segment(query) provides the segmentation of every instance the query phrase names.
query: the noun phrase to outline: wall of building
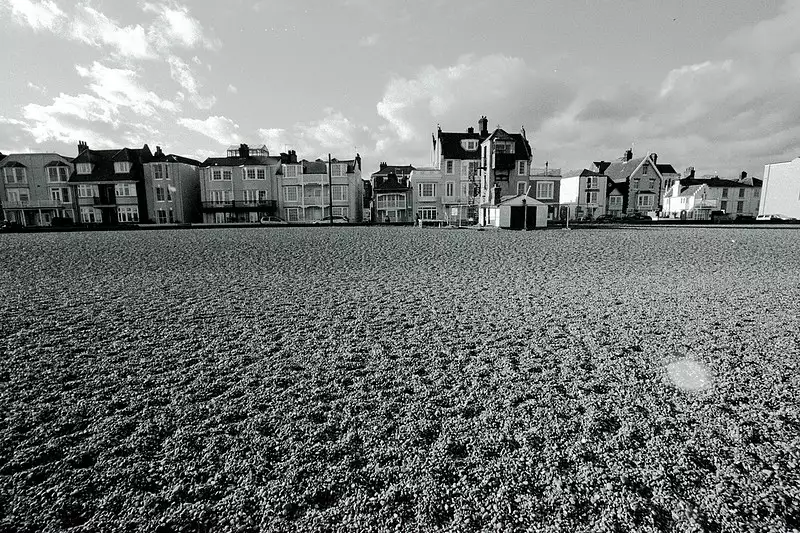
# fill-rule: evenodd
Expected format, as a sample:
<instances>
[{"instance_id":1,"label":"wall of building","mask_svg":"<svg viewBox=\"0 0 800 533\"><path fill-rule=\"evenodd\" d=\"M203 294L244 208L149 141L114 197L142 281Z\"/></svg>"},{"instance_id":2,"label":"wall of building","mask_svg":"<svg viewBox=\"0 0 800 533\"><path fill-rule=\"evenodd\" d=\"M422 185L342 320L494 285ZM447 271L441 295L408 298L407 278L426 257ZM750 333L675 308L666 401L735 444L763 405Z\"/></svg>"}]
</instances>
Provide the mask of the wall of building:
<instances>
[{"instance_id":1,"label":"wall of building","mask_svg":"<svg viewBox=\"0 0 800 533\"><path fill-rule=\"evenodd\" d=\"M763 186L759 206L759 215L769 215L778 214L800 219L800 157L788 162L765 165Z\"/></svg>"},{"instance_id":2,"label":"wall of building","mask_svg":"<svg viewBox=\"0 0 800 533\"><path fill-rule=\"evenodd\" d=\"M64 156L53 153L32 153L28 154L11 154L3 159L3 164L17 162L25 166L26 183L5 183L5 171L0 168L0 198L2 202L4 219L15 221L26 226L49 226L54 217L68 217L75 220L74 207L71 188L67 182L50 182L46 165L53 161L61 161L67 165L67 180L74 169L72 165ZM55 188L68 190L69 202L53 200L50 190ZM8 194L9 189L20 192L28 198L27 202L20 202L10 201Z\"/></svg>"}]
</instances>

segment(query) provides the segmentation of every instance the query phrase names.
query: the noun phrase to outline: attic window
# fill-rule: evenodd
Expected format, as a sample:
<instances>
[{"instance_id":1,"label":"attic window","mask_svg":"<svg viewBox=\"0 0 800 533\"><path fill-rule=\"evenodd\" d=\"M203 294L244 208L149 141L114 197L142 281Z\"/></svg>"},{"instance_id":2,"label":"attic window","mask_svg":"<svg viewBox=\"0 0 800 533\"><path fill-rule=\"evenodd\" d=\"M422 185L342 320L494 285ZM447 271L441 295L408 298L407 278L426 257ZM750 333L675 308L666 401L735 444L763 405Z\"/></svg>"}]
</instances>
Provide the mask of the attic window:
<instances>
[{"instance_id":1,"label":"attic window","mask_svg":"<svg viewBox=\"0 0 800 533\"><path fill-rule=\"evenodd\" d=\"M331 177L344 177L346 174L346 164L331 164Z\"/></svg>"},{"instance_id":2,"label":"attic window","mask_svg":"<svg viewBox=\"0 0 800 533\"><path fill-rule=\"evenodd\" d=\"M513 142L497 141L495 144L495 153L500 153L515 154L515 147Z\"/></svg>"},{"instance_id":3,"label":"attic window","mask_svg":"<svg viewBox=\"0 0 800 533\"><path fill-rule=\"evenodd\" d=\"M77 173L80 174L91 174L92 170L92 164L90 163L78 163L77 166Z\"/></svg>"},{"instance_id":4,"label":"attic window","mask_svg":"<svg viewBox=\"0 0 800 533\"><path fill-rule=\"evenodd\" d=\"M474 151L478 150L479 145L478 140L470 139L466 139L468 140L462 140L461 143L463 149L467 151Z\"/></svg>"},{"instance_id":5,"label":"attic window","mask_svg":"<svg viewBox=\"0 0 800 533\"><path fill-rule=\"evenodd\" d=\"M642 173L643 175L647 175L648 174L649 166L648 164L644 164L642 168Z\"/></svg>"},{"instance_id":6,"label":"attic window","mask_svg":"<svg viewBox=\"0 0 800 533\"><path fill-rule=\"evenodd\" d=\"M115 173L129 173L131 169L131 163L129 162L115 162L114 165Z\"/></svg>"},{"instance_id":7,"label":"attic window","mask_svg":"<svg viewBox=\"0 0 800 533\"><path fill-rule=\"evenodd\" d=\"M284 177L290 178L291 177L297 177L299 173L299 165L285 165L284 168Z\"/></svg>"}]
</instances>

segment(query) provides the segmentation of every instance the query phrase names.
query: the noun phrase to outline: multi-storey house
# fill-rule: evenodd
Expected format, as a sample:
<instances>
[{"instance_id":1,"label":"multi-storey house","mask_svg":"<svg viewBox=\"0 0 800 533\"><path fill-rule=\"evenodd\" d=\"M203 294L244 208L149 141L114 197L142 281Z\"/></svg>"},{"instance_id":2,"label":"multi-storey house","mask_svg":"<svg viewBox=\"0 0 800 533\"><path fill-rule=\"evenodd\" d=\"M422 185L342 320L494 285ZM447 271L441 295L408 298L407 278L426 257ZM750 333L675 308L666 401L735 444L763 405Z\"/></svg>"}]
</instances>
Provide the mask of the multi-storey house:
<instances>
[{"instance_id":1,"label":"multi-storey house","mask_svg":"<svg viewBox=\"0 0 800 533\"><path fill-rule=\"evenodd\" d=\"M173 154L165 155L158 145L151 160L144 164L144 175L147 210L146 220L156 224L188 223L201 221L200 208L200 162L192 159Z\"/></svg>"},{"instance_id":2,"label":"multi-storey house","mask_svg":"<svg viewBox=\"0 0 800 533\"><path fill-rule=\"evenodd\" d=\"M3 215L6 220L26 226L48 226L62 219L74 220L74 210L71 191L68 182L69 177L73 169L70 159L55 153L32 153L30 154L11 154L3 158L0 167L3 179L0 185L0 199L2 197Z\"/></svg>"},{"instance_id":3,"label":"multi-storey house","mask_svg":"<svg viewBox=\"0 0 800 533\"><path fill-rule=\"evenodd\" d=\"M80 221L87 224L121 224L138 223L147 214L147 202L144 183L144 172L143 165L152 159L152 153L146 144L140 149L127 148L107 150L91 150L85 142L78 142L78 155L73 161L75 169L69 179Z\"/></svg>"},{"instance_id":4,"label":"multi-storey house","mask_svg":"<svg viewBox=\"0 0 800 533\"><path fill-rule=\"evenodd\" d=\"M547 206L547 219L551 220L556 218L560 218L559 210L561 186L562 177L560 168L550 168L548 164L545 168L531 168L528 182L529 188L528 196L532 197Z\"/></svg>"},{"instance_id":5,"label":"multi-storey house","mask_svg":"<svg viewBox=\"0 0 800 533\"><path fill-rule=\"evenodd\" d=\"M487 224L488 206L498 206L504 199L515 196L524 195L529 185L529 170L532 159L532 151L523 131L519 134L510 134L499 128L480 142L480 203L482 207L479 216L479 223L483 225Z\"/></svg>"},{"instance_id":6,"label":"multi-storey house","mask_svg":"<svg viewBox=\"0 0 800 533\"><path fill-rule=\"evenodd\" d=\"M761 195L758 214L762 216L779 215L800 219L800 156L790 161L765 165L763 180L763 191Z\"/></svg>"},{"instance_id":7,"label":"multi-storey house","mask_svg":"<svg viewBox=\"0 0 800 533\"><path fill-rule=\"evenodd\" d=\"M606 205L608 189L610 180L602 173L587 169L575 172L571 172L560 181L560 201L566 212L562 213L560 217L572 219L592 218L606 213Z\"/></svg>"},{"instance_id":8,"label":"multi-storey house","mask_svg":"<svg viewBox=\"0 0 800 533\"><path fill-rule=\"evenodd\" d=\"M412 191L409 178L414 167L410 165L389 165L385 162L381 162L379 170L371 175L370 182L373 194L372 212L368 220L379 222L405 222L414 221Z\"/></svg>"},{"instance_id":9,"label":"multi-storey house","mask_svg":"<svg viewBox=\"0 0 800 533\"><path fill-rule=\"evenodd\" d=\"M257 223L261 217L278 214L278 183L277 174L282 159L263 155L252 156L247 144L241 144L233 156L229 154L224 157L207 158L200 166L200 184L201 210L204 223Z\"/></svg>"},{"instance_id":10,"label":"multi-storey house","mask_svg":"<svg viewBox=\"0 0 800 533\"><path fill-rule=\"evenodd\" d=\"M449 221L449 213L445 208L445 199L440 192L446 179L441 170L434 168L424 168L417 168L411 173L410 180L412 188L413 208L414 221L420 220L424 223L429 222L440 222Z\"/></svg>"},{"instance_id":11,"label":"multi-storey house","mask_svg":"<svg viewBox=\"0 0 800 533\"><path fill-rule=\"evenodd\" d=\"M329 162L319 159L315 161L297 160L296 152L292 150L287 154L282 154L281 167L278 172L280 192L280 212L289 223L312 223L330 215L347 217L350 222L361 222L363 213L363 199L364 187L361 175L361 157L357 154L353 160L340 160L333 158Z\"/></svg>"},{"instance_id":12,"label":"multi-storey house","mask_svg":"<svg viewBox=\"0 0 800 533\"><path fill-rule=\"evenodd\" d=\"M664 216L675 218L709 220L712 210L718 210L738 218L751 218L758 215L761 198L762 181L748 176L746 172L742 172L738 179L725 179L714 176L695 177L694 170L691 166L687 171L687 178L675 180L672 187L664 197Z\"/></svg>"},{"instance_id":13,"label":"multi-storey house","mask_svg":"<svg viewBox=\"0 0 800 533\"><path fill-rule=\"evenodd\" d=\"M622 158L613 162L599 161L594 163L593 171L606 176L614 184L606 187L606 192L621 197L622 206L620 211L616 198L614 205L608 206L610 212L630 213L635 212L659 212L663 196L664 186L669 187L680 176L670 164L657 164L657 154L649 153L644 157L634 159L632 150L627 150ZM593 214L601 214L599 209Z\"/></svg>"},{"instance_id":14,"label":"multi-storey house","mask_svg":"<svg viewBox=\"0 0 800 533\"><path fill-rule=\"evenodd\" d=\"M488 121L484 115L478 122L478 131L473 127L467 128L465 132L443 132L439 126L436 136L432 136L432 149L431 168L441 172L442 182L438 191L442 205L441 219L445 219L445 210L448 219L473 224L478 221L478 206L481 200L478 196L481 180L481 143L489 137ZM426 203L427 214L431 214L428 198L419 199L422 203ZM417 176L434 176L427 168Z\"/></svg>"}]
</instances>

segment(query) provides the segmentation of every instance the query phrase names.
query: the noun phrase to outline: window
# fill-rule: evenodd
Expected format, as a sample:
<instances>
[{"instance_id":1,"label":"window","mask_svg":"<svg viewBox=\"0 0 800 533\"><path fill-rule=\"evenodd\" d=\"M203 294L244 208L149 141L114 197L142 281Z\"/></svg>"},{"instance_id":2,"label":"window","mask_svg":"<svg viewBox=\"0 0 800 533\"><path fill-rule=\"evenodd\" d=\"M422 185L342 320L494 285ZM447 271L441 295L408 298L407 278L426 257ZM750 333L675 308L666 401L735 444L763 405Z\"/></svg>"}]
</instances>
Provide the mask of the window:
<instances>
[{"instance_id":1,"label":"window","mask_svg":"<svg viewBox=\"0 0 800 533\"><path fill-rule=\"evenodd\" d=\"M225 203L230 201L231 191L213 190L215 191L211 191L211 201L214 203Z\"/></svg>"},{"instance_id":2,"label":"window","mask_svg":"<svg viewBox=\"0 0 800 533\"><path fill-rule=\"evenodd\" d=\"M377 196L377 209L396 209L398 208L403 209L406 207L405 202L405 195L401 194L382 194Z\"/></svg>"},{"instance_id":3,"label":"window","mask_svg":"<svg viewBox=\"0 0 800 533\"><path fill-rule=\"evenodd\" d=\"M167 214L165 210L164 209L161 209L157 210L157 215L158 223L161 224L166 224L167 222Z\"/></svg>"},{"instance_id":4,"label":"window","mask_svg":"<svg viewBox=\"0 0 800 533\"><path fill-rule=\"evenodd\" d=\"M651 194L640 194L637 198L637 207L642 208L651 208L654 206L654 202L655 196Z\"/></svg>"},{"instance_id":5,"label":"window","mask_svg":"<svg viewBox=\"0 0 800 533\"><path fill-rule=\"evenodd\" d=\"M266 202L268 198L267 197L267 191L265 190L259 190L258 193L258 201L261 202Z\"/></svg>"},{"instance_id":6,"label":"window","mask_svg":"<svg viewBox=\"0 0 800 533\"><path fill-rule=\"evenodd\" d=\"M114 165L115 173L129 173L131 169L131 163L129 162L115 162Z\"/></svg>"},{"instance_id":7,"label":"window","mask_svg":"<svg viewBox=\"0 0 800 533\"><path fill-rule=\"evenodd\" d=\"M332 194L333 201L347 201L348 197L348 187L344 185L334 185L331 190Z\"/></svg>"},{"instance_id":8,"label":"window","mask_svg":"<svg viewBox=\"0 0 800 533\"><path fill-rule=\"evenodd\" d=\"M649 166L648 164L644 164L642 167L642 173L643 175L647 175L649 170Z\"/></svg>"},{"instance_id":9,"label":"window","mask_svg":"<svg viewBox=\"0 0 800 533\"><path fill-rule=\"evenodd\" d=\"M292 178L296 177L300 174L299 169L299 165L285 165L284 168L284 176L288 178Z\"/></svg>"},{"instance_id":10,"label":"window","mask_svg":"<svg viewBox=\"0 0 800 533\"><path fill-rule=\"evenodd\" d=\"M554 199L554 182L545 181L543 182L537 182L536 198L541 199Z\"/></svg>"},{"instance_id":11,"label":"window","mask_svg":"<svg viewBox=\"0 0 800 533\"><path fill-rule=\"evenodd\" d=\"M435 183L419 183L418 186L418 193L420 198L431 198L435 197Z\"/></svg>"},{"instance_id":12,"label":"window","mask_svg":"<svg viewBox=\"0 0 800 533\"><path fill-rule=\"evenodd\" d=\"M265 180L266 178L266 170L263 168L257 168L257 179L260 180Z\"/></svg>"},{"instance_id":13,"label":"window","mask_svg":"<svg viewBox=\"0 0 800 533\"><path fill-rule=\"evenodd\" d=\"M487 165L487 157L488 147L486 146L484 146L483 151L482 161L482 165L481 166L485 168Z\"/></svg>"},{"instance_id":14,"label":"window","mask_svg":"<svg viewBox=\"0 0 800 533\"><path fill-rule=\"evenodd\" d=\"M654 178L650 178L648 182L648 187L651 191L652 190L655 188L655 180Z\"/></svg>"},{"instance_id":15,"label":"window","mask_svg":"<svg viewBox=\"0 0 800 533\"><path fill-rule=\"evenodd\" d=\"M77 173L80 174L91 174L93 165L90 163L78 163L76 166Z\"/></svg>"},{"instance_id":16,"label":"window","mask_svg":"<svg viewBox=\"0 0 800 533\"><path fill-rule=\"evenodd\" d=\"M522 161L518 161L518 174L523 176L528 174L527 173L527 161L521 160Z\"/></svg>"},{"instance_id":17,"label":"window","mask_svg":"<svg viewBox=\"0 0 800 533\"><path fill-rule=\"evenodd\" d=\"M347 164L331 164L331 177L342 177L346 176L347 168Z\"/></svg>"},{"instance_id":18,"label":"window","mask_svg":"<svg viewBox=\"0 0 800 533\"><path fill-rule=\"evenodd\" d=\"M453 197L454 195L454 183L452 182L447 182L446 185L446 192L445 196L449 197Z\"/></svg>"},{"instance_id":19,"label":"window","mask_svg":"<svg viewBox=\"0 0 800 533\"><path fill-rule=\"evenodd\" d=\"M446 174L453 174L454 172L454 161L452 160L447 160L446 163Z\"/></svg>"},{"instance_id":20,"label":"window","mask_svg":"<svg viewBox=\"0 0 800 533\"><path fill-rule=\"evenodd\" d=\"M223 169L222 174L222 180L230 181L232 178L232 171L229 169Z\"/></svg>"},{"instance_id":21,"label":"window","mask_svg":"<svg viewBox=\"0 0 800 533\"><path fill-rule=\"evenodd\" d=\"M471 196L470 192L471 190L471 184L467 182L462 182L460 185L460 191L461 197L462 199L466 199L470 197Z\"/></svg>"},{"instance_id":22,"label":"window","mask_svg":"<svg viewBox=\"0 0 800 533\"><path fill-rule=\"evenodd\" d=\"M82 207L80 211L81 211L81 221L84 223L102 223L102 212L91 207Z\"/></svg>"},{"instance_id":23,"label":"window","mask_svg":"<svg viewBox=\"0 0 800 533\"><path fill-rule=\"evenodd\" d=\"M155 164L157 165L153 165L154 176L154 180L169 179L169 166L165 164L163 165ZM220 179L219 177L215 179Z\"/></svg>"},{"instance_id":24,"label":"window","mask_svg":"<svg viewBox=\"0 0 800 533\"><path fill-rule=\"evenodd\" d=\"M243 179L248 180L255 180L256 178L256 169L254 168L245 168L244 171L243 175Z\"/></svg>"},{"instance_id":25,"label":"window","mask_svg":"<svg viewBox=\"0 0 800 533\"><path fill-rule=\"evenodd\" d=\"M633 181L633 187L634 189L638 189L639 188L639 184L640 180L639 178L634 178Z\"/></svg>"},{"instance_id":26,"label":"window","mask_svg":"<svg viewBox=\"0 0 800 533\"><path fill-rule=\"evenodd\" d=\"M258 195L258 191L254 190L245 190L244 193L244 201L247 203L256 203L257 201Z\"/></svg>"},{"instance_id":27,"label":"window","mask_svg":"<svg viewBox=\"0 0 800 533\"><path fill-rule=\"evenodd\" d=\"M99 195L98 191L96 186L90 185L78 185L78 198L91 198Z\"/></svg>"},{"instance_id":28,"label":"window","mask_svg":"<svg viewBox=\"0 0 800 533\"><path fill-rule=\"evenodd\" d=\"M51 188L50 192L52 200L57 202L68 203L70 202L70 192L69 188L63 187L65 188Z\"/></svg>"},{"instance_id":29,"label":"window","mask_svg":"<svg viewBox=\"0 0 800 533\"><path fill-rule=\"evenodd\" d=\"M758 188L754 188L753 190L753 194L754 198L759 198L760 196L760 189Z\"/></svg>"},{"instance_id":30,"label":"window","mask_svg":"<svg viewBox=\"0 0 800 533\"><path fill-rule=\"evenodd\" d=\"M165 197L164 188L161 186L157 186L156 189L156 201L162 202L165 201Z\"/></svg>"},{"instance_id":31,"label":"window","mask_svg":"<svg viewBox=\"0 0 800 533\"><path fill-rule=\"evenodd\" d=\"M287 222L299 222L300 218L299 217L299 208L286 208L285 213Z\"/></svg>"},{"instance_id":32,"label":"window","mask_svg":"<svg viewBox=\"0 0 800 533\"><path fill-rule=\"evenodd\" d=\"M745 189L741 188L740 188L738 192L738 197L741 198L745 198Z\"/></svg>"},{"instance_id":33,"label":"window","mask_svg":"<svg viewBox=\"0 0 800 533\"><path fill-rule=\"evenodd\" d=\"M221 170L219 169L213 169L211 175L211 179L217 181L215 180L220 180L222 179Z\"/></svg>"},{"instance_id":34,"label":"window","mask_svg":"<svg viewBox=\"0 0 800 533\"><path fill-rule=\"evenodd\" d=\"M67 167L61 166L55 167L48 167L48 176L49 182L53 183L60 182L66 182L68 178L67 173Z\"/></svg>"},{"instance_id":35,"label":"window","mask_svg":"<svg viewBox=\"0 0 800 533\"><path fill-rule=\"evenodd\" d=\"M517 195L521 195L524 194L527 187L527 182L522 181L518 181L520 182L517 182L516 193Z\"/></svg>"},{"instance_id":36,"label":"window","mask_svg":"<svg viewBox=\"0 0 800 533\"><path fill-rule=\"evenodd\" d=\"M472 139L461 140L461 145L464 150L469 151L474 151L478 149L479 145L479 144L478 140Z\"/></svg>"},{"instance_id":37,"label":"window","mask_svg":"<svg viewBox=\"0 0 800 533\"><path fill-rule=\"evenodd\" d=\"M586 191L585 198L586 202L585 203L590 206L596 206L598 201L598 192L596 191Z\"/></svg>"},{"instance_id":38,"label":"window","mask_svg":"<svg viewBox=\"0 0 800 533\"><path fill-rule=\"evenodd\" d=\"M744 210L744 201L737 201L737 205L736 209L737 213L742 213Z\"/></svg>"},{"instance_id":39,"label":"window","mask_svg":"<svg viewBox=\"0 0 800 533\"><path fill-rule=\"evenodd\" d=\"M589 189L598 189L599 187L599 177L597 176L588 176L586 179L586 188Z\"/></svg>"},{"instance_id":40,"label":"window","mask_svg":"<svg viewBox=\"0 0 800 533\"><path fill-rule=\"evenodd\" d=\"M723 201L720 202L720 207L723 212L727 212L727 210L728 202L723 200Z\"/></svg>"},{"instance_id":41,"label":"window","mask_svg":"<svg viewBox=\"0 0 800 533\"><path fill-rule=\"evenodd\" d=\"M120 206L117 208L118 222L139 222L139 214L137 206Z\"/></svg>"},{"instance_id":42,"label":"window","mask_svg":"<svg viewBox=\"0 0 800 533\"><path fill-rule=\"evenodd\" d=\"M4 176L5 182L10 184L17 183L27 183L26 173L26 169L21 167L5 167L4 170Z\"/></svg>"},{"instance_id":43,"label":"window","mask_svg":"<svg viewBox=\"0 0 800 533\"><path fill-rule=\"evenodd\" d=\"M461 161L461 178L470 178L474 176L477 172L478 166L478 161L473 160Z\"/></svg>"},{"instance_id":44,"label":"window","mask_svg":"<svg viewBox=\"0 0 800 533\"><path fill-rule=\"evenodd\" d=\"M501 141L495 141L495 153L500 153L515 154L515 145L513 142Z\"/></svg>"},{"instance_id":45,"label":"window","mask_svg":"<svg viewBox=\"0 0 800 533\"><path fill-rule=\"evenodd\" d=\"M299 201L299 186L287 186L282 189L284 189L284 200L288 202L295 202Z\"/></svg>"},{"instance_id":46,"label":"window","mask_svg":"<svg viewBox=\"0 0 800 533\"><path fill-rule=\"evenodd\" d=\"M116 196L131 197L136 197L136 190L134 184L115 184L115 192Z\"/></svg>"},{"instance_id":47,"label":"window","mask_svg":"<svg viewBox=\"0 0 800 533\"><path fill-rule=\"evenodd\" d=\"M612 195L610 196L609 197L609 208L614 209L621 209L622 207L622 201L623 199L621 195Z\"/></svg>"},{"instance_id":48,"label":"window","mask_svg":"<svg viewBox=\"0 0 800 533\"><path fill-rule=\"evenodd\" d=\"M723 188L722 191L722 198L728 198L728 188Z\"/></svg>"},{"instance_id":49,"label":"window","mask_svg":"<svg viewBox=\"0 0 800 533\"><path fill-rule=\"evenodd\" d=\"M349 216L349 212L348 207L333 207L332 214L335 216L340 216L347 217Z\"/></svg>"},{"instance_id":50,"label":"window","mask_svg":"<svg viewBox=\"0 0 800 533\"><path fill-rule=\"evenodd\" d=\"M434 207L421 207L418 212L419 215L422 220L437 220L437 209Z\"/></svg>"}]
</instances>

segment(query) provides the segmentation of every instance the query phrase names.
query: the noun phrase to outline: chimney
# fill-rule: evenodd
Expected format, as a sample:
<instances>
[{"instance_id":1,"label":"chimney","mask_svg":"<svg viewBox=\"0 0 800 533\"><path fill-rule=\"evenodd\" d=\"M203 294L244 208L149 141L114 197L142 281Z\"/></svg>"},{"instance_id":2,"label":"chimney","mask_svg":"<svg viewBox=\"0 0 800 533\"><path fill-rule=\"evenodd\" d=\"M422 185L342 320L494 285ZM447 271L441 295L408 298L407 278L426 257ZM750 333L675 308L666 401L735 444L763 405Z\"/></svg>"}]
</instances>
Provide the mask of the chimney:
<instances>
[{"instance_id":1,"label":"chimney","mask_svg":"<svg viewBox=\"0 0 800 533\"><path fill-rule=\"evenodd\" d=\"M381 162L380 164L380 168L381 170L387 167L387 163L385 162Z\"/></svg>"},{"instance_id":2,"label":"chimney","mask_svg":"<svg viewBox=\"0 0 800 533\"><path fill-rule=\"evenodd\" d=\"M78 155L87 150L88 150L88 145L87 143L83 141L79 141L78 144Z\"/></svg>"},{"instance_id":3,"label":"chimney","mask_svg":"<svg viewBox=\"0 0 800 533\"><path fill-rule=\"evenodd\" d=\"M651 158L652 160L654 165L656 165L657 164L658 154L654 153L651 153Z\"/></svg>"},{"instance_id":4,"label":"chimney","mask_svg":"<svg viewBox=\"0 0 800 533\"><path fill-rule=\"evenodd\" d=\"M623 161L627 162L633 159L633 150L631 149L629 149L625 152Z\"/></svg>"},{"instance_id":5,"label":"chimney","mask_svg":"<svg viewBox=\"0 0 800 533\"><path fill-rule=\"evenodd\" d=\"M361 167L362 163L361 157L359 153L357 153L355 159L356 164L359 171L361 171L362 165Z\"/></svg>"},{"instance_id":6,"label":"chimney","mask_svg":"<svg viewBox=\"0 0 800 533\"><path fill-rule=\"evenodd\" d=\"M467 133L470 134L474 134L474 128L472 127L468 127L467 129Z\"/></svg>"},{"instance_id":7,"label":"chimney","mask_svg":"<svg viewBox=\"0 0 800 533\"><path fill-rule=\"evenodd\" d=\"M691 166L687 167L684 173L686 178L689 179L693 179L695 176L695 168Z\"/></svg>"},{"instance_id":8,"label":"chimney","mask_svg":"<svg viewBox=\"0 0 800 533\"><path fill-rule=\"evenodd\" d=\"M154 156L157 157L164 157L164 154L160 146L156 146L156 150Z\"/></svg>"},{"instance_id":9,"label":"chimney","mask_svg":"<svg viewBox=\"0 0 800 533\"><path fill-rule=\"evenodd\" d=\"M295 150L290 150L290 162L293 164L297 164L297 155Z\"/></svg>"},{"instance_id":10,"label":"chimney","mask_svg":"<svg viewBox=\"0 0 800 533\"><path fill-rule=\"evenodd\" d=\"M480 135L483 137L488 136L488 120L486 116L482 116L479 120L478 122Z\"/></svg>"},{"instance_id":11,"label":"chimney","mask_svg":"<svg viewBox=\"0 0 800 533\"><path fill-rule=\"evenodd\" d=\"M249 156L249 148L247 144L240 144L239 151L239 157L242 158L248 158Z\"/></svg>"},{"instance_id":12,"label":"chimney","mask_svg":"<svg viewBox=\"0 0 800 533\"><path fill-rule=\"evenodd\" d=\"M748 173L746 171L742 171L741 174L741 178L739 178L743 181L747 179Z\"/></svg>"}]
</instances>

